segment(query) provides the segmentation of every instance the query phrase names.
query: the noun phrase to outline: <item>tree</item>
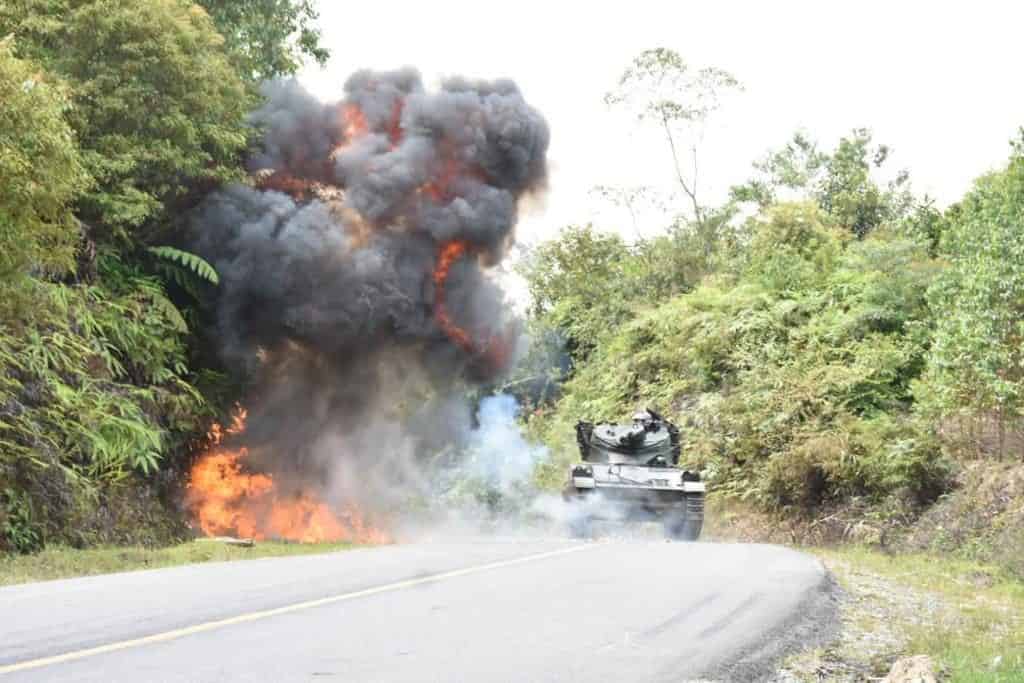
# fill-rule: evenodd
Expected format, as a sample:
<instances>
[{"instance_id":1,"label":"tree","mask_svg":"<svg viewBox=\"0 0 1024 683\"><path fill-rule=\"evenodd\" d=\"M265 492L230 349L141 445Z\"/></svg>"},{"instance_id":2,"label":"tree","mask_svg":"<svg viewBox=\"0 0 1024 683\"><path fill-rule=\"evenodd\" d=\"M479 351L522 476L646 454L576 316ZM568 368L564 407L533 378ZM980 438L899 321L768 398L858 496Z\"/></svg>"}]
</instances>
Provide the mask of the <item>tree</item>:
<instances>
[{"instance_id":1,"label":"tree","mask_svg":"<svg viewBox=\"0 0 1024 683\"><path fill-rule=\"evenodd\" d=\"M736 201L753 202L763 209L777 202L779 198L779 192L787 190L802 193L810 192L820 177L830 157L818 149L817 143L802 131L797 131L790 140L780 150L772 150L761 160L752 164L759 174L746 183L732 188L731 193Z\"/></svg>"},{"instance_id":2,"label":"tree","mask_svg":"<svg viewBox=\"0 0 1024 683\"><path fill-rule=\"evenodd\" d=\"M706 255L702 238L691 231L674 224L665 233L639 240L632 246L631 255L636 262L632 298L637 306L655 305L659 300L689 291L708 273L716 266Z\"/></svg>"},{"instance_id":3,"label":"tree","mask_svg":"<svg viewBox=\"0 0 1024 683\"><path fill-rule=\"evenodd\" d=\"M933 199L926 195L921 199L914 202L912 207L902 219L896 225L898 232L919 243L925 245L930 255L934 257L939 255L942 238L951 217L936 207Z\"/></svg>"},{"instance_id":4,"label":"tree","mask_svg":"<svg viewBox=\"0 0 1024 683\"><path fill-rule=\"evenodd\" d=\"M699 238L691 232L672 230L665 234L627 244L619 235L597 232L590 226L571 226L562 231L558 239L547 242L527 253L518 266L519 273L526 279L531 299L530 314L539 329L552 331L561 338L574 361L583 361L610 334L644 310L658 304L661 300L689 290L707 271L708 264L697 244Z\"/></svg>"},{"instance_id":5,"label":"tree","mask_svg":"<svg viewBox=\"0 0 1024 683\"><path fill-rule=\"evenodd\" d=\"M93 240L131 242L142 225L154 226L165 206L185 202L194 190L240 176L240 156L248 144L249 130L244 120L254 101L223 50L223 41L204 9L182 0L20 0L0 7L0 33L15 33L18 52L36 59L68 81L73 105L68 117L78 136L84 163L97 184L78 201L78 216L93 229Z\"/></svg>"},{"instance_id":6,"label":"tree","mask_svg":"<svg viewBox=\"0 0 1024 683\"><path fill-rule=\"evenodd\" d=\"M253 82L295 73L300 66L304 57L310 57L322 66L330 54L320 43L320 32L315 23L318 15L312 0L198 0L211 15L243 77Z\"/></svg>"},{"instance_id":7,"label":"tree","mask_svg":"<svg viewBox=\"0 0 1024 683\"><path fill-rule=\"evenodd\" d=\"M1005 453L1008 431L1018 428L1024 409L1024 261L1024 155L1018 141L1007 169L981 177L962 202L950 210L941 251L952 265L929 290L928 298L935 316L935 331L925 380L918 389L919 399L928 412L971 427L975 443L968 445L979 450L994 450L1001 456ZM973 429L990 419L996 425L995 444L983 444L987 437Z\"/></svg>"},{"instance_id":8,"label":"tree","mask_svg":"<svg viewBox=\"0 0 1024 683\"><path fill-rule=\"evenodd\" d=\"M826 162L825 174L817 189L819 202L823 209L838 220L840 224L861 238L884 222L902 215L908 206L908 197L899 191L908 179L906 172L901 172L887 189L883 189L869 177L871 168L880 168L889 156L890 150L886 145L879 145L871 150L871 133L865 129L855 129L852 136L842 138L839 145Z\"/></svg>"},{"instance_id":9,"label":"tree","mask_svg":"<svg viewBox=\"0 0 1024 683\"><path fill-rule=\"evenodd\" d=\"M747 254L749 265L747 274L773 290L788 292L794 296L816 287L831 273L839 259L843 234L832 229L830 220L815 205L807 203L781 203L769 207L753 223L753 238Z\"/></svg>"},{"instance_id":10,"label":"tree","mask_svg":"<svg viewBox=\"0 0 1024 683\"><path fill-rule=\"evenodd\" d=\"M813 200L842 227L861 238L881 225L905 217L914 201L907 187L910 176L903 170L883 188L872 177L872 170L882 168L892 151L883 144L872 147L872 134L866 129L853 129L851 135L841 138L836 149L830 153L822 152L814 141L802 132L797 132L782 149L772 151L761 161L754 164L758 174L745 184L732 188L732 199L742 202L754 202L764 208L778 201L781 193L790 193Z\"/></svg>"},{"instance_id":11,"label":"tree","mask_svg":"<svg viewBox=\"0 0 1024 683\"><path fill-rule=\"evenodd\" d=\"M665 48L655 48L643 52L635 58L620 77L616 89L605 95L606 104L626 106L634 110L639 121L652 123L662 129L669 147L678 186L691 205L693 220L701 234L708 230L707 209L700 199L698 152L708 118L720 108L723 96L729 92L743 89L738 80L727 71L714 67L692 69L676 51ZM683 153L688 153L689 159L680 158ZM685 146L686 152L680 150Z\"/></svg>"},{"instance_id":12,"label":"tree","mask_svg":"<svg viewBox=\"0 0 1024 683\"><path fill-rule=\"evenodd\" d=\"M594 348L605 333L630 317L630 254L628 246L618 235L599 233L590 226L565 228L558 240L545 243L525 256L518 268L527 281L530 296L532 316L565 336L568 349L575 359L582 359Z\"/></svg>"},{"instance_id":13,"label":"tree","mask_svg":"<svg viewBox=\"0 0 1024 683\"><path fill-rule=\"evenodd\" d=\"M0 41L0 175L5 187L0 196L0 285L8 283L12 277L27 271L62 273L72 268L78 231L69 206L76 196L87 187L88 177L80 158L72 131L65 118L69 103L63 86L33 63L13 57L12 40Z\"/></svg>"}]
</instances>

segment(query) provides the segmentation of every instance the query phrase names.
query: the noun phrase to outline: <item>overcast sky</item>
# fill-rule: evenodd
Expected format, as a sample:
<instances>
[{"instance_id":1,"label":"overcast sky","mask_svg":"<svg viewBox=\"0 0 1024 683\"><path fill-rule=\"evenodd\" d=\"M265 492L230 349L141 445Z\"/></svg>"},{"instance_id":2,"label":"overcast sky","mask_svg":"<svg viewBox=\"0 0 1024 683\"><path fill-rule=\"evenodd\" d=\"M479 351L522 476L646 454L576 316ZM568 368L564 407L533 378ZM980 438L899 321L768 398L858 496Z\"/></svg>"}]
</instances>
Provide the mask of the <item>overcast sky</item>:
<instances>
[{"instance_id":1,"label":"overcast sky","mask_svg":"<svg viewBox=\"0 0 1024 683\"><path fill-rule=\"evenodd\" d=\"M871 127L877 140L893 147L892 167L909 169L916 192L931 194L944 205L959 198L978 174L1001 165L1008 155L1008 141L1024 122L1021 35L1024 5L1015 1L933 2L862 0L858 2L664 2L568 3L516 0L509 2L324 2L320 4L323 39L333 56L325 69L309 67L300 74L304 83L325 100L337 99L348 73L359 68L389 69L405 65L417 66L429 84L446 75L515 79L528 101L545 115L551 125L551 184L545 207L523 218L518 235L529 243L555 235L563 225L588 221L629 234L628 216L591 196L594 184L668 186L672 174L667 148L659 136L639 129L628 116L608 111L601 99L633 56L649 47L674 48L693 66L713 65L729 70L743 82L746 91L729 102L704 137L701 172L709 201L722 198L729 185L749 177L751 163L802 127L827 147L855 126Z\"/></svg>"}]
</instances>

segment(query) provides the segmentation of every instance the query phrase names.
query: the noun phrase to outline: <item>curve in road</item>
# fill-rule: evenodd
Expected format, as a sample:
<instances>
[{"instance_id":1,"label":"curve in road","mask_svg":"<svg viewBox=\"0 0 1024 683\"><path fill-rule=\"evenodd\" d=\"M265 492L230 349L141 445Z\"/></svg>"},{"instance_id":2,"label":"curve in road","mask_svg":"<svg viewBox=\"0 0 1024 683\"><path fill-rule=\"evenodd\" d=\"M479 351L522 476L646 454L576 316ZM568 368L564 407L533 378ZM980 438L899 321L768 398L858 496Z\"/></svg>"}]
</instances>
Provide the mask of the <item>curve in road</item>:
<instances>
[{"instance_id":1,"label":"curve in road","mask_svg":"<svg viewBox=\"0 0 1024 683\"><path fill-rule=\"evenodd\" d=\"M693 679L760 680L778 656L797 646L823 639L835 621L832 582L819 562L803 553L767 545L604 541L578 544L559 540L483 539L475 541L423 543L321 555L189 566L0 588L0 675L9 680L158 681L292 680L435 681L680 680Z\"/></svg>"}]
</instances>

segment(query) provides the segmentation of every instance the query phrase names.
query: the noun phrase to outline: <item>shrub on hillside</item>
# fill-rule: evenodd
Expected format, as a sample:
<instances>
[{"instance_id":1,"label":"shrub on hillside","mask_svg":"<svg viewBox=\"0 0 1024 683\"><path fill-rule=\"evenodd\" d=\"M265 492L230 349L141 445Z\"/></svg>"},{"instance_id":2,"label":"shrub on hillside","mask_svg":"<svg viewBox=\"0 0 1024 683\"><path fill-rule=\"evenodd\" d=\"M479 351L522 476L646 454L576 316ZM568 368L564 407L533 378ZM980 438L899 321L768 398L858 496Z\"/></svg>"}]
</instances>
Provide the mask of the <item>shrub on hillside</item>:
<instances>
[{"instance_id":1,"label":"shrub on hillside","mask_svg":"<svg viewBox=\"0 0 1024 683\"><path fill-rule=\"evenodd\" d=\"M924 414L943 422L951 436L958 431L957 450L964 455L992 454L1001 458L1024 440L1024 352L1020 343L1024 313L1024 251L1020 237L1024 224L1024 137L1004 170L981 177L963 201L951 213L940 247L952 266L932 284L927 298L936 314L934 341L928 357L928 369L916 392ZM986 432L994 432L991 439L985 437Z\"/></svg>"},{"instance_id":2,"label":"shrub on hillside","mask_svg":"<svg viewBox=\"0 0 1024 683\"><path fill-rule=\"evenodd\" d=\"M0 331L0 491L10 490L16 515L8 510L5 535L0 544L24 550L31 531L42 543L57 540L78 542L76 527L89 526L90 511L100 510L105 489L138 474L154 475L163 457L199 428L205 403L187 379L185 363L184 322L156 282L128 271L117 277L108 275L106 287L29 282L36 307L29 313L7 319Z\"/></svg>"},{"instance_id":3,"label":"shrub on hillside","mask_svg":"<svg viewBox=\"0 0 1024 683\"><path fill-rule=\"evenodd\" d=\"M909 490L922 503L944 491L952 471L927 424L913 416L911 382L921 374L929 337L924 294L939 268L920 245L883 234L852 242L830 228L817 209L807 205L778 206L756 223L749 260L738 282L704 286L647 310L607 339L569 381L556 410L533 417L530 429L549 440L557 457L572 457L570 424L577 418L618 420L638 406L650 405L665 412L682 427L685 460L703 467L718 492L756 501L767 507L807 510L852 497L879 498L898 490Z\"/></svg>"}]
</instances>

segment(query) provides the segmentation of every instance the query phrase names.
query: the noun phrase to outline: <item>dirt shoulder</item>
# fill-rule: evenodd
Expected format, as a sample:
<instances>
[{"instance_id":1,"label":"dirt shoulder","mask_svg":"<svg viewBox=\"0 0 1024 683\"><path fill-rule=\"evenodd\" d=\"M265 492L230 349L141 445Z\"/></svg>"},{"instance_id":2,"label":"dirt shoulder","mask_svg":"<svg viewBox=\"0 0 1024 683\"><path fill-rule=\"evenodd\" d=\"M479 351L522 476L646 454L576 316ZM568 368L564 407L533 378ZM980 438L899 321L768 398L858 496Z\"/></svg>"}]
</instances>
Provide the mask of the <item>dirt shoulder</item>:
<instances>
[{"instance_id":1,"label":"dirt shoulder","mask_svg":"<svg viewBox=\"0 0 1024 683\"><path fill-rule=\"evenodd\" d=\"M926 555L887 555L872 549L852 548L810 550L821 558L841 586L839 635L828 645L787 659L774 679L777 683L799 681L866 681L883 679L897 660L910 656L927 655L934 664L938 680L1002 682L1024 681L1024 584L999 567Z\"/></svg>"}]
</instances>

